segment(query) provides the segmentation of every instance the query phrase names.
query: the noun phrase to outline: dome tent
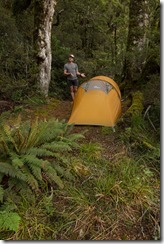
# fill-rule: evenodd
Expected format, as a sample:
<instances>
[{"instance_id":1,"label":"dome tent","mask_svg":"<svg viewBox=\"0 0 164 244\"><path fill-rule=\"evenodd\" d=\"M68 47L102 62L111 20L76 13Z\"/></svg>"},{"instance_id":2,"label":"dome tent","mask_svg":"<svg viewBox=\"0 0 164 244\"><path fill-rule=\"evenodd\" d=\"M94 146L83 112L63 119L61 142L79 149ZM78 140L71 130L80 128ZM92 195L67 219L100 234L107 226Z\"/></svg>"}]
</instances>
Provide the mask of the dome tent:
<instances>
[{"instance_id":1,"label":"dome tent","mask_svg":"<svg viewBox=\"0 0 164 244\"><path fill-rule=\"evenodd\" d=\"M121 93L119 88L116 82L110 78L103 76L96 76L80 85L74 100L72 112L70 117L68 121L69 124L82 125L98 125L114 127L118 119L121 115Z\"/></svg>"}]
</instances>

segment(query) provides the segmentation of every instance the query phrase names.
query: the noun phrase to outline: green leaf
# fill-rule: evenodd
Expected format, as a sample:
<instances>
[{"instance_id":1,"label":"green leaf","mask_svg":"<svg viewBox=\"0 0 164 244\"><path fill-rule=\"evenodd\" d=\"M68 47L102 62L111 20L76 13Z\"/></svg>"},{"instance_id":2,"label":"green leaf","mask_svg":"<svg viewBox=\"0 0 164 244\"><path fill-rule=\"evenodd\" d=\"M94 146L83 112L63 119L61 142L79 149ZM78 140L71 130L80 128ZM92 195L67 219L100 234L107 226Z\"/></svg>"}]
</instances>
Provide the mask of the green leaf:
<instances>
[{"instance_id":1,"label":"green leaf","mask_svg":"<svg viewBox=\"0 0 164 244\"><path fill-rule=\"evenodd\" d=\"M19 225L21 218L17 213L13 212L10 212L2 211L0 213L0 228L3 230L9 230L17 232L16 231L18 230L19 226Z\"/></svg>"}]
</instances>

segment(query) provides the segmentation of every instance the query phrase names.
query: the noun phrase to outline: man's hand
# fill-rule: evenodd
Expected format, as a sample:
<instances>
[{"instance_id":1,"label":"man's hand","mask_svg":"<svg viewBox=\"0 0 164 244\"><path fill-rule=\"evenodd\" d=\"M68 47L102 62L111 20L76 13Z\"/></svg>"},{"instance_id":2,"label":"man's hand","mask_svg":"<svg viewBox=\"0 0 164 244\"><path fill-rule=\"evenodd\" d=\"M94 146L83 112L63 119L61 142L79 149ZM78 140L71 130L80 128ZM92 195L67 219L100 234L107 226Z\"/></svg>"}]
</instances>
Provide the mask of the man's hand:
<instances>
[{"instance_id":1,"label":"man's hand","mask_svg":"<svg viewBox=\"0 0 164 244\"><path fill-rule=\"evenodd\" d=\"M74 76L72 73L66 73L67 76L75 77Z\"/></svg>"},{"instance_id":2,"label":"man's hand","mask_svg":"<svg viewBox=\"0 0 164 244\"><path fill-rule=\"evenodd\" d=\"M79 75L83 78L87 76L83 73L82 73Z\"/></svg>"}]
</instances>

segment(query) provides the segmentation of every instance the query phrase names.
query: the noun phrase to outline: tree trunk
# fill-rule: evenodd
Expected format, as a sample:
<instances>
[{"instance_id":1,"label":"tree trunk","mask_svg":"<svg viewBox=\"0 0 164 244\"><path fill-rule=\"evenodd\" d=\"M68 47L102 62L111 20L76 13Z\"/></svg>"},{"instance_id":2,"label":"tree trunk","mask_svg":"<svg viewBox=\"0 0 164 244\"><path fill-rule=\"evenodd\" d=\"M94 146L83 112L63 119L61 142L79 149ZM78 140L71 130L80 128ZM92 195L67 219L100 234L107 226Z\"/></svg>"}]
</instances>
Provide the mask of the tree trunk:
<instances>
[{"instance_id":1,"label":"tree trunk","mask_svg":"<svg viewBox=\"0 0 164 244\"><path fill-rule=\"evenodd\" d=\"M35 0L34 11L34 46L36 53L36 57L38 69L38 83L39 89L42 95L46 97L48 96L50 80L51 80L51 63L52 59L51 46L51 32L54 13L55 9L56 1L54 0Z\"/></svg>"},{"instance_id":2,"label":"tree trunk","mask_svg":"<svg viewBox=\"0 0 164 244\"><path fill-rule=\"evenodd\" d=\"M125 60L123 74L124 79L125 79L132 84L134 83L132 82L138 80L142 72L143 67L146 60L146 56L147 52L146 52L148 44L147 42L146 31L148 27L148 23L147 4L146 0L130 0L129 13L129 27L127 45L126 57Z\"/></svg>"}]
</instances>

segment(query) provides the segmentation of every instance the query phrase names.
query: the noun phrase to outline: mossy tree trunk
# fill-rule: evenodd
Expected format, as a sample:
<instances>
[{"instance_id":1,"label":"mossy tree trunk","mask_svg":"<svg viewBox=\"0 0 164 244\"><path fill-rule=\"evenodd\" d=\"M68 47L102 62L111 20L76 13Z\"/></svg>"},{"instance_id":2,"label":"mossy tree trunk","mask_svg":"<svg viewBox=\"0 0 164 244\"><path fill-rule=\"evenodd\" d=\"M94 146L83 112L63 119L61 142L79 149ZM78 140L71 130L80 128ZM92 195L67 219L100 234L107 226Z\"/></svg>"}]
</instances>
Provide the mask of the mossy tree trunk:
<instances>
[{"instance_id":1,"label":"mossy tree trunk","mask_svg":"<svg viewBox=\"0 0 164 244\"><path fill-rule=\"evenodd\" d=\"M52 59L51 46L51 32L54 13L56 4L56 0L35 0L34 7L34 46L36 53L36 57L38 69L38 81L39 89L42 95L46 97L48 96L50 80L51 80L51 63Z\"/></svg>"}]
</instances>

